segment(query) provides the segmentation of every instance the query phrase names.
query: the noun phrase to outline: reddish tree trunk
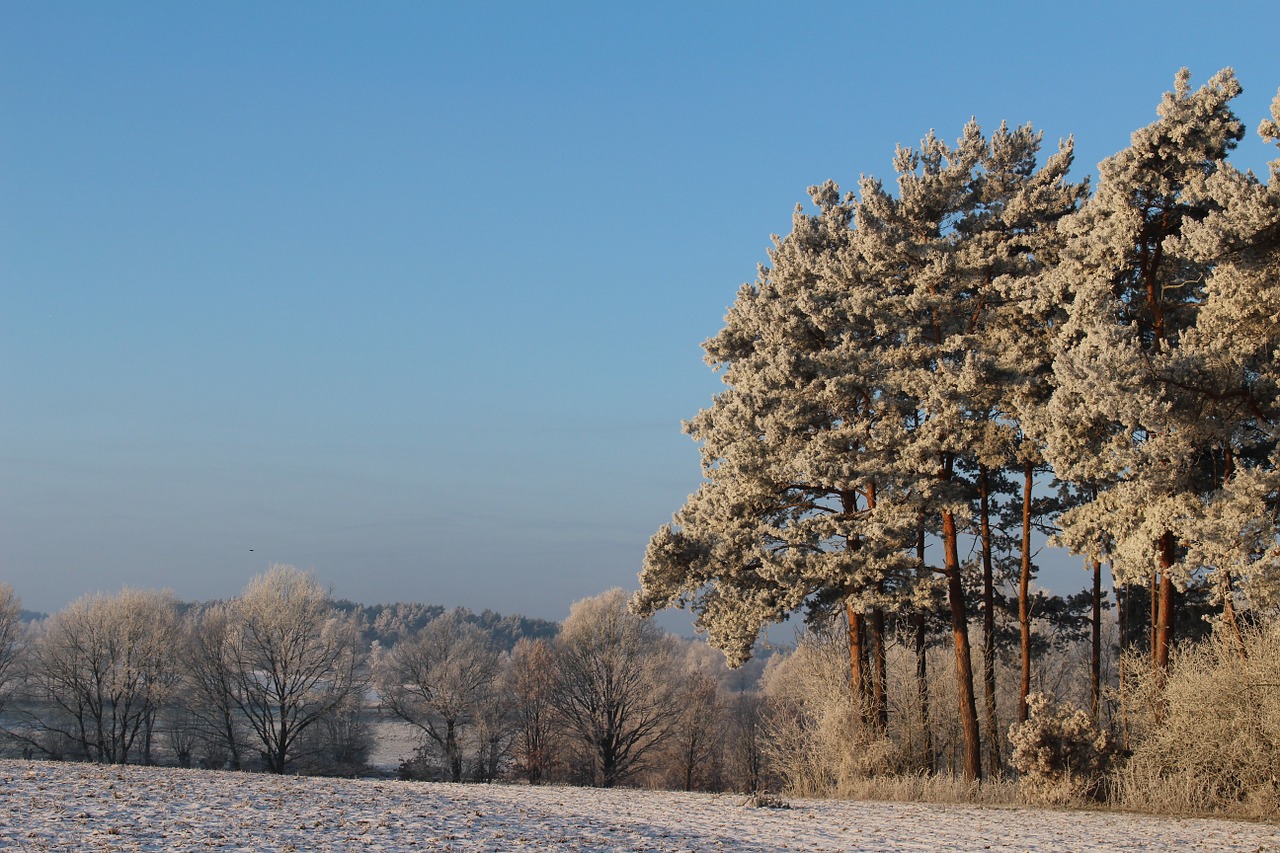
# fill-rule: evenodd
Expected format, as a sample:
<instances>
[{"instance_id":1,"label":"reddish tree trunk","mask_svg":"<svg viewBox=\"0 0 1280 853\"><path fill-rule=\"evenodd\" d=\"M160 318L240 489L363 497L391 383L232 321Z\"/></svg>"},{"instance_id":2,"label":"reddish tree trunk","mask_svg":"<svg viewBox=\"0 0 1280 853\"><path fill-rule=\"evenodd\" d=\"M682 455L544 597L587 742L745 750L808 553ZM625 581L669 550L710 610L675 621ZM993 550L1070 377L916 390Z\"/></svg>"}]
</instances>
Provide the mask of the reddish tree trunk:
<instances>
[{"instance_id":1,"label":"reddish tree trunk","mask_svg":"<svg viewBox=\"0 0 1280 853\"><path fill-rule=\"evenodd\" d=\"M1019 620L1021 647L1021 677L1018 707L1018 722L1026 722L1028 717L1026 700L1030 691L1031 673L1031 622L1029 600L1029 589L1031 570L1031 544L1030 540L1031 526L1032 492L1034 475L1033 464L1027 460L1024 464L1024 480L1022 514L1021 558L1019 588Z\"/></svg>"},{"instance_id":2,"label":"reddish tree trunk","mask_svg":"<svg viewBox=\"0 0 1280 853\"><path fill-rule=\"evenodd\" d=\"M846 599L845 605L848 627L848 640L850 664L850 679L852 691L860 722L865 726L868 722L868 714L864 666L865 654L864 650L863 629L864 616L854 605L851 599Z\"/></svg>"},{"instance_id":3,"label":"reddish tree trunk","mask_svg":"<svg viewBox=\"0 0 1280 853\"><path fill-rule=\"evenodd\" d=\"M923 748L927 761L928 772L933 773L936 768L935 751L930 722L928 686L927 643L927 614L917 609L912 618L915 638L914 646L916 665L916 680L920 718L924 740ZM923 516L919 521L917 531L917 558L920 571L925 572L925 532Z\"/></svg>"},{"instance_id":4,"label":"reddish tree trunk","mask_svg":"<svg viewBox=\"0 0 1280 853\"><path fill-rule=\"evenodd\" d=\"M1161 538L1159 544L1160 566L1160 578L1158 590L1158 599L1157 624L1155 634L1155 646L1153 650L1153 662L1158 672L1162 674L1167 672L1171 647L1174 639L1174 615L1175 611L1174 590L1171 574L1171 569L1174 559L1174 535L1167 532Z\"/></svg>"},{"instance_id":5,"label":"reddish tree trunk","mask_svg":"<svg viewBox=\"0 0 1280 853\"><path fill-rule=\"evenodd\" d=\"M992 555L992 537L990 519L989 473L985 465L981 465L979 472L980 530L983 582L983 635L982 639L983 657L983 682L985 719L988 737L988 773L992 776L998 776L1001 768L1001 758L996 689L994 602L994 575Z\"/></svg>"},{"instance_id":6,"label":"reddish tree trunk","mask_svg":"<svg viewBox=\"0 0 1280 853\"><path fill-rule=\"evenodd\" d=\"M942 528L949 602L951 613L956 666L957 690L961 728L964 745L964 776L971 780L981 780L981 748L975 698L970 645L968 634L966 607L959 560L956 523L952 512L942 512Z\"/></svg>"}]
</instances>

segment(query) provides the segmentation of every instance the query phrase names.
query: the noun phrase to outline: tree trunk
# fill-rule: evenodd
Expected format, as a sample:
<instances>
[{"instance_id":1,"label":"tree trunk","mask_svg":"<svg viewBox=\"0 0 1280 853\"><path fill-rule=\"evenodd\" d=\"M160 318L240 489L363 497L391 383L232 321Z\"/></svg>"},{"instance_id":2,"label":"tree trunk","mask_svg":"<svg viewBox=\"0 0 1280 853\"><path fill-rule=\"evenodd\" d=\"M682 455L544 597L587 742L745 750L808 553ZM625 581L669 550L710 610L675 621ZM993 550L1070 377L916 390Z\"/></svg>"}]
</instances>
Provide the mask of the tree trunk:
<instances>
[{"instance_id":1,"label":"tree trunk","mask_svg":"<svg viewBox=\"0 0 1280 853\"><path fill-rule=\"evenodd\" d=\"M1159 543L1160 563L1160 571L1158 621L1155 638L1156 643L1153 660L1158 673L1162 676L1168 669L1170 652L1174 637L1175 591L1171 575L1171 568L1173 564L1175 543L1173 534L1167 531L1161 538Z\"/></svg>"},{"instance_id":2,"label":"tree trunk","mask_svg":"<svg viewBox=\"0 0 1280 853\"><path fill-rule=\"evenodd\" d=\"M931 727L929 708L927 650L927 613L917 609L912 616L915 639L914 646L916 665L916 680L919 710L924 740L924 753L927 758L927 769L932 775L936 770L936 754ZM923 516L918 520L916 549L919 571L925 574L925 528Z\"/></svg>"},{"instance_id":3,"label":"tree trunk","mask_svg":"<svg viewBox=\"0 0 1280 853\"><path fill-rule=\"evenodd\" d=\"M1001 768L1000 733L997 714L994 597L994 575L992 555L992 537L990 521L990 494L989 473L986 465L981 465L979 471L980 530L983 582L982 596L983 600L983 683L985 720L988 738L988 774L993 777L999 776Z\"/></svg>"},{"instance_id":4,"label":"tree trunk","mask_svg":"<svg viewBox=\"0 0 1280 853\"><path fill-rule=\"evenodd\" d=\"M982 777L980 740L975 698L970 644L968 634L965 600L958 554L958 540L954 514L943 511L942 520L946 574L948 581L948 595L951 613L956 666L957 689L960 719L964 749L964 774L967 779L978 781Z\"/></svg>"},{"instance_id":5,"label":"tree trunk","mask_svg":"<svg viewBox=\"0 0 1280 853\"><path fill-rule=\"evenodd\" d=\"M1090 670L1091 684L1091 714L1095 723L1100 723L1101 701L1101 561L1094 559L1093 564L1092 609L1091 631L1092 635Z\"/></svg>"},{"instance_id":6,"label":"tree trunk","mask_svg":"<svg viewBox=\"0 0 1280 853\"><path fill-rule=\"evenodd\" d=\"M1233 599L1233 585L1231 571L1225 567L1221 567L1219 571L1220 575L1220 590L1223 603L1223 620L1232 634L1242 661L1248 662L1248 651L1243 638ZM1229 446L1224 453L1223 489L1227 489L1234 474L1234 452Z\"/></svg>"},{"instance_id":7,"label":"tree trunk","mask_svg":"<svg viewBox=\"0 0 1280 853\"><path fill-rule=\"evenodd\" d=\"M600 788L613 788L616 782L617 768L617 758L613 743L607 741L599 744L599 753L601 760L601 777Z\"/></svg>"},{"instance_id":8,"label":"tree trunk","mask_svg":"<svg viewBox=\"0 0 1280 853\"><path fill-rule=\"evenodd\" d=\"M1220 570L1221 576L1221 594L1223 601L1223 620L1230 632L1242 661L1248 662L1248 652L1234 605L1233 596L1233 584L1231 572L1225 568Z\"/></svg>"},{"instance_id":9,"label":"tree trunk","mask_svg":"<svg viewBox=\"0 0 1280 853\"><path fill-rule=\"evenodd\" d=\"M1159 592L1160 579L1161 573L1157 570L1152 570L1149 592L1149 605L1148 650L1153 668L1156 667L1157 651L1157 627L1159 622L1158 611L1160 597Z\"/></svg>"},{"instance_id":10,"label":"tree trunk","mask_svg":"<svg viewBox=\"0 0 1280 853\"><path fill-rule=\"evenodd\" d=\"M887 655L885 633L885 614L881 607L873 607L868 618L873 657L872 674L873 678L872 713L871 717L877 731L882 732L887 731L888 721L887 678Z\"/></svg>"},{"instance_id":11,"label":"tree trunk","mask_svg":"<svg viewBox=\"0 0 1280 853\"><path fill-rule=\"evenodd\" d=\"M228 748L230 755L230 769L234 771L238 771L242 770L239 746L236 738L234 718L229 708L224 710L223 717Z\"/></svg>"},{"instance_id":12,"label":"tree trunk","mask_svg":"<svg viewBox=\"0 0 1280 853\"><path fill-rule=\"evenodd\" d=\"M1029 589L1031 570L1031 518L1034 471L1031 461L1025 461L1022 514L1021 558L1018 601L1019 605L1019 621L1021 648L1021 675L1018 714L1019 722L1026 722L1028 715L1026 700L1030 691L1031 673L1031 620L1029 598Z\"/></svg>"},{"instance_id":13,"label":"tree trunk","mask_svg":"<svg viewBox=\"0 0 1280 853\"><path fill-rule=\"evenodd\" d=\"M456 721L446 719L446 752L450 773L450 780L455 783L462 782L462 764L461 751L457 740Z\"/></svg>"},{"instance_id":14,"label":"tree trunk","mask_svg":"<svg viewBox=\"0 0 1280 853\"><path fill-rule=\"evenodd\" d=\"M1112 573L1118 612L1118 627L1120 638L1120 654L1118 672L1120 699L1121 731L1121 748L1129 750L1129 732L1126 677L1127 652L1130 645L1129 611L1131 606L1131 594L1128 589L1115 583L1114 568L1113 564Z\"/></svg>"},{"instance_id":15,"label":"tree trunk","mask_svg":"<svg viewBox=\"0 0 1280 853\"><path fill-rule=\"evenodd\" d=\"M865 727L869 722L864 665L865 656L863 623L864 615L858 611L851 597L845 600L845 605L848 629L848 643L850 663L850 683L859 721Z\"/></svg>"}]
</instances>

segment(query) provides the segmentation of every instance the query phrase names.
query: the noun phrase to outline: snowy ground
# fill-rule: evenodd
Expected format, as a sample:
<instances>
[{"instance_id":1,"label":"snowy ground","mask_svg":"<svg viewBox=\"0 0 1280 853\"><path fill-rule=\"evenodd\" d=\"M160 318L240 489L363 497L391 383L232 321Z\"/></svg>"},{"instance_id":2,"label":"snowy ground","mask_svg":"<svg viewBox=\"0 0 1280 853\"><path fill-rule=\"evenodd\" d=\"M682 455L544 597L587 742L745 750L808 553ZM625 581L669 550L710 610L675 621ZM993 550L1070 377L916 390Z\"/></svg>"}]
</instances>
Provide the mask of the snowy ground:
<instances>
[{"instance_id":1,"label":"snowy ground","mask_svg":"<svg viewBox=\"0 0 1280 853\"><path fill-rule=\"evenodd\" d=\"M23 851L190 851L225 850L282 851L533 851L832 851L957 850L1078 851L1147 850L1280 851L1280 826L1215 820L1180 820L1096 813L949 807L893 803L793 801L791 810L744 807L742 796L580 789L358 781L62 763L0 761L0 849Z\"/></svg>"}]
</instances>

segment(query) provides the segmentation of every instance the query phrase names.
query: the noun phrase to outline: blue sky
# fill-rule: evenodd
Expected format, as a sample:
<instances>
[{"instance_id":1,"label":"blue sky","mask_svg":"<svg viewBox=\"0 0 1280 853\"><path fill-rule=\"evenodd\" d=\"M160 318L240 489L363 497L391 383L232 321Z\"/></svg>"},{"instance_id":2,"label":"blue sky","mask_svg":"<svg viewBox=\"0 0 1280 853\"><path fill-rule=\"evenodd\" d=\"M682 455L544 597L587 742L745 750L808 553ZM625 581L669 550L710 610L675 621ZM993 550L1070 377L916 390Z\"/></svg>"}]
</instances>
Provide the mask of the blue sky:
<instances>
[{"instance_id":1,"label":"blue sky","mask_svg":"<svg viewBox=\"0 0 1280 853\"><path fill-rule=\"evenodd\" d=\"M679 429L719 387L699 349L810 185L832 178L851 188L861 172L888 178L895 144L913 144L931 128L952 139L971 115L991 130L1003 119L1043 129L1048 147L1074 133L1079 176L1125 145L1185 64L1197 83L1230 64L1246 86L1236 110L1252 129L1235 160L1260 172L1271 153L1252 132L1280 85L1272 4L1124 3L1042 4L912 3L878 11L841 3L2 3L0 22L0 571L30 608L52 612L83 593L166 586L184 599L230 597L272 561L310 568L340 596L366 602L415 600L561 619L572 601L617 585L633 588L646 540L698 484L697 448Z\"/></svg>"}]
</instances>

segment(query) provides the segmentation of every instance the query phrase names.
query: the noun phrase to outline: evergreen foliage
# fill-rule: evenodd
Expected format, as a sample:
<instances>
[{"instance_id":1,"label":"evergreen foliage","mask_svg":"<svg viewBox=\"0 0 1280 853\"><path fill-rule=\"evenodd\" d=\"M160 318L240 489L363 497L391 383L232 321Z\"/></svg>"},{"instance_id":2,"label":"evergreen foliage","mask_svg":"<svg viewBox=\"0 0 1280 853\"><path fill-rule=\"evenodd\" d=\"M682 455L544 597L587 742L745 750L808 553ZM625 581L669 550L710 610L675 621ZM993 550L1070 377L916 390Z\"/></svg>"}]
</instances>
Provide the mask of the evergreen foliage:
<instances>
[{"instance_id":1,"label":"evergreen foliage","mask_svg":"<svg viewBox=\"0 0 1280 853\"><path fill-rule=\"evenodd\" d=\"M1280 578L1279 376L1280 159L1266 183L1227 162L1245 130L1229 106L1241 87L1229 68L1194 90L1184 69L1157 108L1158 120L1134 133L1130 146L1101 164L1097 190L1069 181L1071 140L1038 165L1040 133L1003 124L989 139L972 120L952 145L932 133L895 155L896 192L867 175L846 195L832 181L808 190L816 213L797 207L790 234L776 238L755 283L742 286L720 332L703 346L728 387L684 426L701 445L703 484L650 541L632 608L643 615L668 606L690 607L708 638L739 665L766 627L798 611L845 614L854 729L885 729L885 626L898 614L924 613L943 588L950 615L957 709L969 780L982 776L980 741L985 727L989 772L1000 773L998 577L1018 554L1018 615L1022 669L1016 717L1026 721L1035 645L1031 621L1058 608L1031 592L1033 527L1048 528L1094 572L1093 590L1059 603L1063 615L1086 612L1092 644L1092 709L1101 714L1102 566L1107 564L1127 603L1120 637L1131 645L1145 618L1133 619L1132 604L1148 589L1147 642L1155 672L1164 674L1179 624L1178 605L1207 591L1223 626L1240 637L1239 610L1273 605ZM975 591L981 600L982 712L980 721L969 630ZM1048 471L1061 488L1055 501L1035 497L1037 471ZM928 642L917 619L917 681L925 683ZM1280 142L1279 97L1263 138ZM1020 530L997 526L1019 506ZM973 560L961 561L961 540L972 543Z\"/></svg>"}]
</instances>

